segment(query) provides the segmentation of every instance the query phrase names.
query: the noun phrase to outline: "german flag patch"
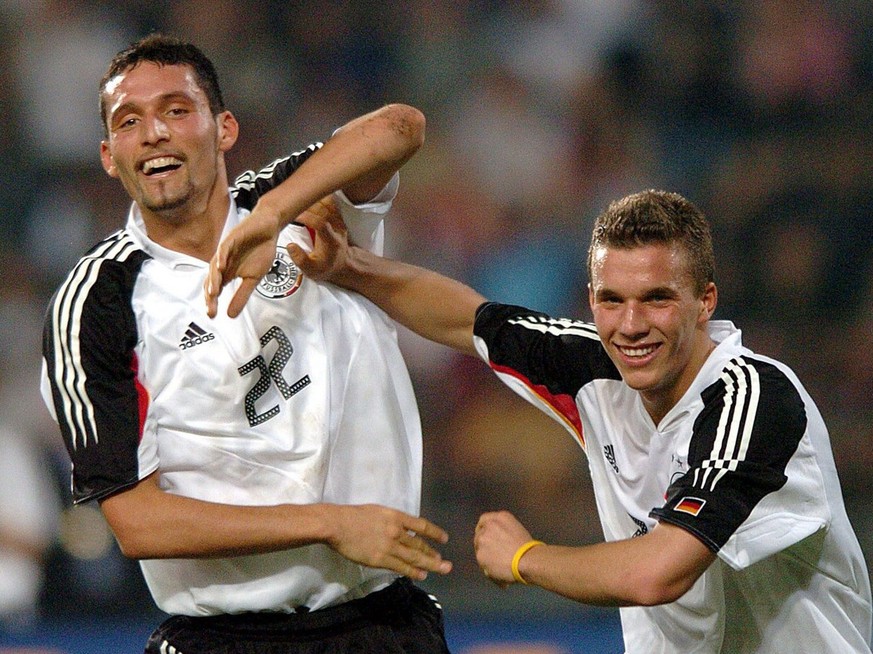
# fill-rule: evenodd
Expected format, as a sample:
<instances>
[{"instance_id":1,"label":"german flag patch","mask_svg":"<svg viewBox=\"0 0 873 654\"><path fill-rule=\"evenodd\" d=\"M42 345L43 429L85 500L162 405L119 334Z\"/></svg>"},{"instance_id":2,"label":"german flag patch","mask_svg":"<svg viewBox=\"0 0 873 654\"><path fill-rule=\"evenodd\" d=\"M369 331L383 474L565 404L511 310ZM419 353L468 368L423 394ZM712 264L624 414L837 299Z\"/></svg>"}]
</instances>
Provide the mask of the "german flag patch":
<instances>
[{"instance_id":1,"label":"german flag patch","mask_svg":"<svg viewBox=\"0 0 873 654\"><path fill-rule=\"evenodd\" d=\"M706 500L689 496L685 496L679 501L674 510L686 513L696 517L702 509L706 502Z\"/></svg>"}]
</instances>

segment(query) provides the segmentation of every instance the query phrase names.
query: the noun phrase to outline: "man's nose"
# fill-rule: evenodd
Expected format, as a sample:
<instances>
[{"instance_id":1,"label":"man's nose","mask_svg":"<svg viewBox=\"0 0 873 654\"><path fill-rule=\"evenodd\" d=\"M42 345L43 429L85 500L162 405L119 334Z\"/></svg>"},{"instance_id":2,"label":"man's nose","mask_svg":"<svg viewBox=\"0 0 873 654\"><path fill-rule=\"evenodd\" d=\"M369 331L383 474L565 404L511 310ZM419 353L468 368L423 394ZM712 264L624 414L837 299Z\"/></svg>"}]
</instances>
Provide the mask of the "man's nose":
<instances>
[{"instance_id":1,"label":"man's nose","mask_svg":"<svg viewBox=\"0 0 873 654\"><path fill-rule=\"evenodd\" d=\"M626 303L626 305L621 318L620 327L622 333L626 336L633 337L641 335L647 332L646 322L643 308L633 302Z\"/></svg>"},{"instance_id":2,"label":"man's nose","mask_svg":"<svg viewBox=\"0 0 873 654\"><path fill-rule=\"evenodd\" d=\"M169 137L169 130L165 122L161 119L157 117L153 117L144 121L144 141L150 143L165 140Z\"/></svg>"}]
</instances>

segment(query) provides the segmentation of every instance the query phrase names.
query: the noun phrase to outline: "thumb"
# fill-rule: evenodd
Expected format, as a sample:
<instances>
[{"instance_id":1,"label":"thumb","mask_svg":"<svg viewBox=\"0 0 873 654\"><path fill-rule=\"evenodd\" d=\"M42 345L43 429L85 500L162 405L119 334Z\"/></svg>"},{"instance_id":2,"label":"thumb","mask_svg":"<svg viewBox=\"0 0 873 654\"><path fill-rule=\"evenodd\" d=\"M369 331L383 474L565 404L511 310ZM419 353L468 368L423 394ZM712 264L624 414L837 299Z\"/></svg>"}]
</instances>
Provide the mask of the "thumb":
<instances>
[{"instance_id":1,"label":"thumb","mask_svg":"<svg viewBox=\"0 0 873 654\"><path fill-rule=\"evenodd\" d=\"M305 251L298 245L295 243L291 242L287 244L286 249L290 257L294 264L301 268L307 263L309 257Z\"/></svg>"}]
</instances>

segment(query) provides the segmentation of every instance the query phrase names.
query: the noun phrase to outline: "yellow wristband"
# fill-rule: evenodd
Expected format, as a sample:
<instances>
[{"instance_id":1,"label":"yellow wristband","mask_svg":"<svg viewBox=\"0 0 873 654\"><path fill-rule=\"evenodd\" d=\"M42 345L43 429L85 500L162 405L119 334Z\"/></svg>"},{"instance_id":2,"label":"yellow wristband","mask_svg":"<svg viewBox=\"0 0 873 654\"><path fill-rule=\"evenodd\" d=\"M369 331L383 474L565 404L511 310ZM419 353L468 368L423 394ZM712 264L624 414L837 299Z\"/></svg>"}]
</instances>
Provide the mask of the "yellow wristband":
<instances>
[{"instance_id":1,"label":"yellow wristband","mask_svg":"<svg viewBox=\"0 0 873 654\"><path fill-rule=\"evenodd\" d=\"M526 585L528 584L520 573L518 568L521 557L532 548L539 545L544 545L544 542L537 540L530 540L518 548L512 559L511 568L513 576L516 581Z\"/></svg>"}]
</instances>

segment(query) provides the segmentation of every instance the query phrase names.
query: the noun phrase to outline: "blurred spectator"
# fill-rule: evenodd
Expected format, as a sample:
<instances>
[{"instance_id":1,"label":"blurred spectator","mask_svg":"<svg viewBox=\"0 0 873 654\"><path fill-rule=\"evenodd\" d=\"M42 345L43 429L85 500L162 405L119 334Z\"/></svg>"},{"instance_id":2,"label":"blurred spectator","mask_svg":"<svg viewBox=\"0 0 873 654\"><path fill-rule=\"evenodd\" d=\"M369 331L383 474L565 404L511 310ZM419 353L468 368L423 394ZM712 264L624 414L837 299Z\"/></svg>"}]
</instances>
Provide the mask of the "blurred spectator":
<instances>
[{"instance_id":1,"label":"blurred spectator","mask_svg":"<svg viewBox=\"0 0 873 654\"><path fill-rule=\"evenodd\" d=\"M30 627L40 615L39 600L49 551L56 541L60 508L56 479L52 473L49 435L55 433L39 405L38 379L42 314L42 307L30 281L32 270L11 252L3 252L0 274L4 284L0 287L0 633Z\"/></svg>"},{"instance_id":2,"label":"blurred spectator","mask_svg":"<svg viewBox=\"0 0 873 654\"><path fill-rule=\"evenodd\" d=\"M0 424L0 632L4 629L13 631L33 624L39 613L38 602L42 588L46 556L56 537L58 515L60 507L53 478L47 468L48 459L39 442L30 434L18 432Z\"/></svg>"},{"instance_id":3,"label":"blurred spectator","mask_svg":"<svg viewBox=\"0 0 873 654\"><path fill-rule=\"evenodd\" d=\"M810 0L772 0L765 2L747 2L739 16L738 30L742 35L734 58L740 85L746 92L754 113L773 118L798 118L807 121L821 112L835 107L850 87L852 66L849 34L834 18L827 3Z\"/></svg>"},{"instance_id":4,"label":"blurred spectator","mask_svg":"<svg viewBox=\"0 0 873 654\"><path fill-rule=\"evenodd\" d=\"M133 37L124 26L129 23L124 13L99 4L80 0L41 0L27 5L29 9L19 24L14 26L16 86L26 110L22 112L22 127L28 135L26 146L28 155L44 166L83 165L94 168L99 165L97 145L102 137L96 98L97 90L95 80L99 80L109 59Z\"/></svg>"}]
</instances>

